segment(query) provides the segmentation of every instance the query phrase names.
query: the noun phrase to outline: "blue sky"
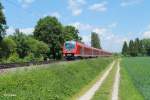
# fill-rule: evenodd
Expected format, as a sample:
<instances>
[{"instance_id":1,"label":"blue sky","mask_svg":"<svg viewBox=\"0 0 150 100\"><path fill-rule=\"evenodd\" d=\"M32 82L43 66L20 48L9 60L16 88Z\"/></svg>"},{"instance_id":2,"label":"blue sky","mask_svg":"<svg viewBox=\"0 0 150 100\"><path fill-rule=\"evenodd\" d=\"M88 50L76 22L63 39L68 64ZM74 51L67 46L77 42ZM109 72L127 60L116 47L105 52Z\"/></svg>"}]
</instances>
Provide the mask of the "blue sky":
<instances>
[{"instance_id":1,"label":"blue sky","mask_svg":"<svg viewBox=\"0 0 150 100\"><path fill-rule=\"evenodd\" d=\"M7 29L8 34L12 34L13 33L15 28L20 28L20 30L28 34L33 32L35 26L37 21L41 18L45 16L55 16L60 20L62 24L67 25L73 25L77 28L79 29L80 33L79 35L83 37L83 41L88 45L90 44L90 33L93 31L98 33L100 37L102 46L105 49L114 52L120 52L122 48L123 41L128 41L137 37L142 38L150 38L150 15L149 10L150 8L149 3L150 5L150 0L1 0L4 7L4 12L7 19L7 23L9 27L8 31Z\"/></svg>"}]
</instances>

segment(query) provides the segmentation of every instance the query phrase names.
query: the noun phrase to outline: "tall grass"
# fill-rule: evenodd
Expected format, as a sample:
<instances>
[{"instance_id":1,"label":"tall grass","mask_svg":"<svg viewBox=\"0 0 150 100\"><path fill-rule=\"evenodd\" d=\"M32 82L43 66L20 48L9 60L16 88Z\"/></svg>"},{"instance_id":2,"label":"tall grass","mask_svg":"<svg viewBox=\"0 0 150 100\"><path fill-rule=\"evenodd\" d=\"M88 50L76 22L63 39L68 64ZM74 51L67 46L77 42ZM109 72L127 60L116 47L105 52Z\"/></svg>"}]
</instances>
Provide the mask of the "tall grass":
<instances>
[{"instance_id":1,"label":"tall grass","mask_svg":"<svg viewBox=\"0 0 150 100\"><path fill-rule=\"evenodd\" d=\"M84 60L81 61L71 62L67 64L66 63L49 65L49 67L40 68L29 70L18 71L5 74L0 76L0 100L6 100L10 99L17 100L63 100L70 99L70 97L78 92L86 85L91 81L105 69L112 60L111 58L102 58L98 59Z\"/></svg>"}]
</instances>

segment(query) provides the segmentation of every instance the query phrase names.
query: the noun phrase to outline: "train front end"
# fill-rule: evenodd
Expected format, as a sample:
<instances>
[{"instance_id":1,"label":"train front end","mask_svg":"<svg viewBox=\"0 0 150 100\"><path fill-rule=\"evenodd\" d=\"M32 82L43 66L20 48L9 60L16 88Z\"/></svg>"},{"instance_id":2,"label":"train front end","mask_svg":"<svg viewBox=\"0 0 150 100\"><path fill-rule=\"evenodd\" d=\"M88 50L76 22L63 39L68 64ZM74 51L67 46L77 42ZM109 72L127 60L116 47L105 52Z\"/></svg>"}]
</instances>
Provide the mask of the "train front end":
<instances>
[{"instance_id":1,"label":"train front end","mask_svg":"<svg viewBox=\"0 0 150 100\"><path fill-rule=\"evenodd\" d=\"M70 60L71 60L75 59L76 49L76 42L74 41L68 41L64 43L63 51L63 55L65 59Z\"/></svg>"}]
</instances>

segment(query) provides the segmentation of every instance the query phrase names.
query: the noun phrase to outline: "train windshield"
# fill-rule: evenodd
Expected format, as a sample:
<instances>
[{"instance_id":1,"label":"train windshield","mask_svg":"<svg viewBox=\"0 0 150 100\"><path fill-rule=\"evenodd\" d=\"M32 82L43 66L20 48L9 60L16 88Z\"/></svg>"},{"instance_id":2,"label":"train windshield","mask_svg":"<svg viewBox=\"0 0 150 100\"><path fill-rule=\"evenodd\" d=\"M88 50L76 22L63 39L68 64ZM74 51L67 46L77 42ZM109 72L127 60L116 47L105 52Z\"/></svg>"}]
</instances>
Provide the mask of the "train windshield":
<instances>
[{"instance_id":1,"label":"train windshield","mask_svg":"<svg viewBox=\"0 0 150 100\"><path fill-rule=\"evenodd\" d=\"M69 50L73 50L75 47L75 42L66 42L65 45L65 49Z\"/></svg>"}]
</instances>

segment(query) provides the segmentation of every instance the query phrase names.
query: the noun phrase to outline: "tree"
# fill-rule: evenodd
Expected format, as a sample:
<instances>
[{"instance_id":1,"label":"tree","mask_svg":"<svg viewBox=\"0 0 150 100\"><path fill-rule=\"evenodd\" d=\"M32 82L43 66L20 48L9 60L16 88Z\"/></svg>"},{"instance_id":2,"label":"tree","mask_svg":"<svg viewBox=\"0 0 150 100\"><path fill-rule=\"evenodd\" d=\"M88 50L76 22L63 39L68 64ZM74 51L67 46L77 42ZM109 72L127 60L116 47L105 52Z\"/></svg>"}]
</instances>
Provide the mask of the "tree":
<instances>
[{"instance_id":1,"label":"tree","mask_svg":"<svg viewBox=\"0 0 150 100\"><path fill-rule=\"evenodd\" d=\"M144 39L142 40L143 46L144 47L146 51L146 55L150 56L150 39Z\"/></svg>"},{"instance_id":2,"label":"tree","mask_svg":"<svg viewBox=\"0 0 150 100\"><path fill-rule=\"evenodd\" d=\"M0 53L1 58L4 58L2 57L7 58L12 54L16 52L16 48L17 46L15 42L12 38L8 37L4 38L2 42L1 49L2 49Z\"/></svg>"},{"instance_id":3,"label":"tree","mask_svg":"<svg viewBox=\"0 0 150 100\"><path fill-rule=\"evenodd\" d=\"M140 46L140 42L139 38L136 38L134 42L134 49L135 55L140 55L140 48L141 50Z\"/></svg>"},{"instance_id":4,"label":"tree","mask_svg":"<svg viewBox=\"0 0 150 100\"><path fill-rule=\"evenodd\" d=\"M146 52L147 54L146 49L144 45L143 40L140 40L140 51L139 51L141 55L142 56L148 55L146 54Z\"/></svg>"},{"instance_id":5,"label":"tree","mask_svg":"<svg viewBox=\"0 0 150 100\"><path fill-rule=\"evenodd\" d=\"M27 56L32 55L36 58L40 57L44 57L47 52L48 52L48 45L45 43L41 41L35 39L35 38L30 35L29 36L24 34L25 33L20 32L19 29L16 29L15 33L11 36L10 36L15 42L17 46L16 49L16 51L19 56L19 58L25 58Z\"/></svg>"},{"instance_id":6,"label":"tree","mask_svg":"<svg viewBox=\"0 0 150 100\"><path fill-rule=\"evenodd\" d=\"M135 44L133 40L130 40L129 45L129 54L132 56L137 56L137 53L135 51Z\"/></svg>"},{"instance_id":7,"label":"tree","mask_svg":"<svg viewBox=\"0 0 150 100\"><path fill-rule=\"evenodd\" d=\"M148 39L145 39L139 40L139 38L136 38L135 41L131 40L130 39L128 50L128 55L133 56L150 56L150 39L146 38ZM127 46L126 45L128 44L124 43L122 51L122 55L123 53L125 56L126 52L125 53Z\"/></svg>"},{"instance_id":8,"label":"tree","mask_svg":"<svg viewBox=\"0 0 150 100\"><path fill-rule=\"evenodd\" d=\"M123 45L122 52L123 55L126 56L128 55L128 46L126 40Z\"/></svg>"},{"instance_id":9,"label":"tree","mask_svg":"<svg viewBox=\"0 0 150 100\"><path fill-rule=\"evenodd\" d=\"M81 38L78 34L79 32L78 28L77 30L74 26L66 26L63 28L63 32L65 36L64 37L65 41L75 40L76 41L80 41L81 43Z\"/></svg>"},{"instance_id":10,"label":"tree","mask_svg":"<svg viewBox=\"0 0 150 100\"><path fill-rule=\"evenodd\" d=\"M3 7L0 1L0 42L1 42L6 33L6 27L7 29L5 17L3 13Z\"/></svg>"},{"instance_id":11,"label":"tree","mask_svg":"<svg viewBox=\"0 0 150 100\"><path fill-rule=\"evenodd\" d=\"M100 40L98 34L94 32L92 32L91 35L91 46L97 48L101 49Z\"/></svg>"},{"instance_id":12,"label":"tree","mask_svg":"<svg viewBox=\"0 0 150 100\"><path fill-rule=\"evenodd\" d=\"M23 58L29 54L29 47L27 43L27 36L21 32L20 33L19 29L16 29L14 34L13 35L12 37L11 35L12 38L15 42L17 46L17 50L16 48L17 53L19 56L19 58Z\"/></svg>"},{"instance_id":13,"label":"tree","mask_svg":"<svg viewBox=\"0 0 150 100\"><path fill-rule=\"evenodd\" d=\"M35 27L34 33L34 37L39 40L44 42L47 43L50 49L50 54L53 55L54 60L55 59L61 55L61 52L62 48L61 48L64 42L64 35L62 31L62 26L60 22L58 21L56 17L52 17L48 16L47 17L40 19Z\"/></svg>"},{"instance_id":14,"label":"tree","mask_svg":"<svg viewBox=\"0 0 150 100\"><path fill-rule=\"evenodd\" d=\"M39 57L43 56L43 58L48 51L48 45L45 43L41 41L37 40L32 37L28 36L30 37L27 37L27 44L29 48L29 52L33 54L35 57Z\"/></svg>"}]
</instances>

